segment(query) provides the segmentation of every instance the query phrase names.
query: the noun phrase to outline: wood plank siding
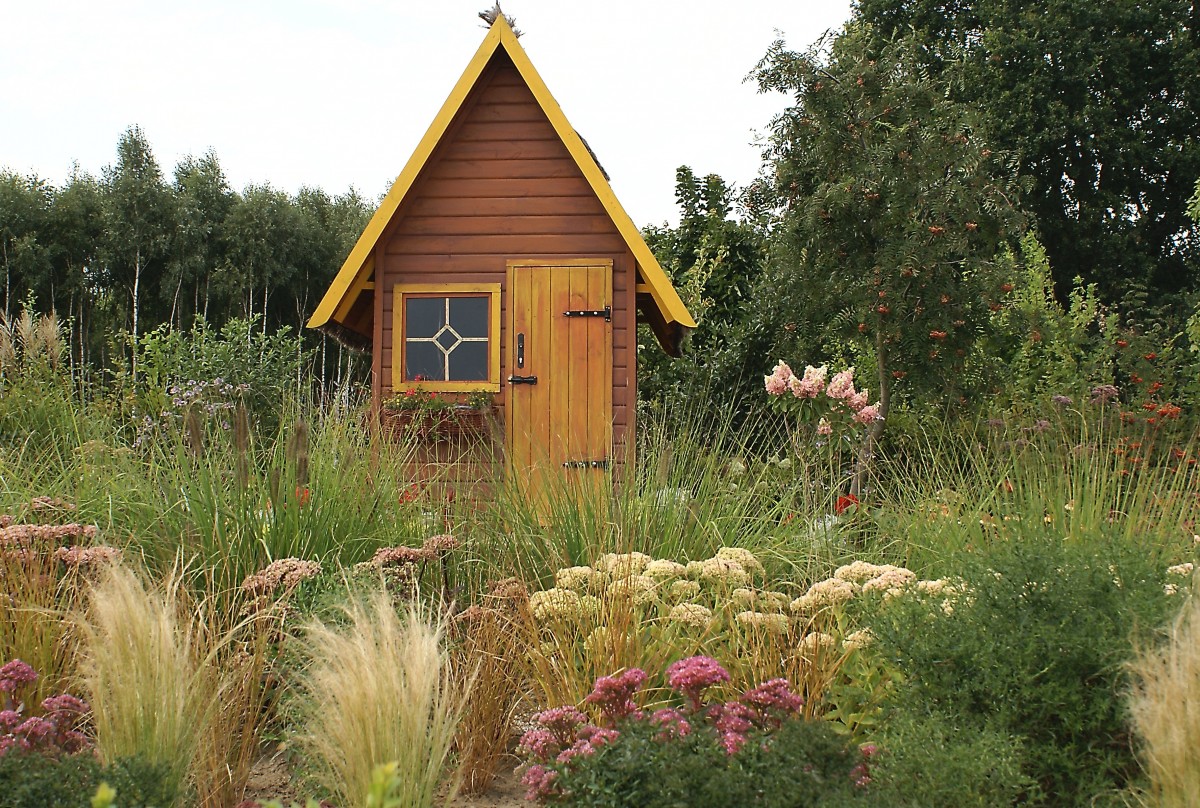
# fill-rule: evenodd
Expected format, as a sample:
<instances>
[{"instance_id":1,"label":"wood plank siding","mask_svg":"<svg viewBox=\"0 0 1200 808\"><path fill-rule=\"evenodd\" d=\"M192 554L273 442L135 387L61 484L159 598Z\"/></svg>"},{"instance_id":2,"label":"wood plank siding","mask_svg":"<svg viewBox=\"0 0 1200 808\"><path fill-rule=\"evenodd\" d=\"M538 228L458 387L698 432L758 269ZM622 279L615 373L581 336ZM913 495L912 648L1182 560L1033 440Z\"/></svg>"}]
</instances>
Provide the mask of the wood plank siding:
<instances>
[{"instance_id":1,"label":"wood plank siding","mask_svg":"<svg viewBox=\"0 0 1200 808\"><path fill-rule=\"evenodd\" d=\"M385 399L393 393L393 289L397 283L506 283L506 262L517 258L548 265L560 260L601 259L612 260L612 405L614 445L632 443L632 424L636 401L635 256L507 53L501 49L495 53L374 247L375 275L375 396ZM508 365L509 290L501 287L501 381L512 372ZM503 380L497 399L499 422L504 423L508 384Z\"/></svg>"}]
</instances>

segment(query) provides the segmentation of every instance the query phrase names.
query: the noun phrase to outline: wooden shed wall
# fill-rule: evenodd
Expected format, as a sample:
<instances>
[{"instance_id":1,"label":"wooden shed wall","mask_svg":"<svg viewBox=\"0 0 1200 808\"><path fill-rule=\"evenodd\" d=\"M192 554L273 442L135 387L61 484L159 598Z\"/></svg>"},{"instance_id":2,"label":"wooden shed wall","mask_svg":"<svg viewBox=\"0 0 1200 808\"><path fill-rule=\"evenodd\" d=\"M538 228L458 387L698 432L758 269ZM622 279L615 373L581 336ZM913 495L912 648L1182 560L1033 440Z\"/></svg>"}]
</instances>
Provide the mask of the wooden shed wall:
<instances>
[{"instance_id":1,"label":"wooden shed wall","mask_svg":"<svg viewBox=\"0 0 1200 808\"><path fill-rule=\"evenodd\" d=\"M606 258L613 260L613 441L620 447L628 438L636 401L635 263L633 255L511 61L501 52L494 57L397 212L376 249L376 391L385 398L392 393L392 291L395 283L506 283L506 261L516 258L550 262L561 259ZM501 290L501 380L508 377L508 289ZM508 386L504 381L497 399L502 423Z\"/></svg>"}]
</instances>

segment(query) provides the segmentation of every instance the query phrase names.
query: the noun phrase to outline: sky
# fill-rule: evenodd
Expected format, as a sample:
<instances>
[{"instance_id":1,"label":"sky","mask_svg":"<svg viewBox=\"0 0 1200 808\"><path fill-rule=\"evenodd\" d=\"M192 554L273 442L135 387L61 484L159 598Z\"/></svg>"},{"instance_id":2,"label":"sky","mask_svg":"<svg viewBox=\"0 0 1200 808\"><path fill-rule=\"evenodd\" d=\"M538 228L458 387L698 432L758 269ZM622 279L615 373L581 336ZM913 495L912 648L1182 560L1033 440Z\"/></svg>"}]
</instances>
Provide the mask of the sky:
<instances>
[{"instance_id":1,"label":"sky","mask_svg":"<svg viewBox=\"0 0 1200 808\"><path fill-rule=\"evenodd\" d=\"M492 4L487 0L0 0L5 45L0 50L0 167L62 185L74 164L95 175L114 160L118 139L129 126L140 125L167 177L181 158L214 150L233 188L265 183L292 193L305 185L338 194L352 187L371 200L385 192L410 156L487 32L476 14ZM776 38L802 50L849 19L851 0L609 0L595 4L567 0L507 0L503 10L517 21L523 47L576 130L585 137L610 175L615 193L638 226L678 222L673 182L677 166L688 165L699 175L717 173L740 188L752 180L760 167L759 140L788 99L780 94L761 95L745 78Z\"/></svg>"}]
</instances>

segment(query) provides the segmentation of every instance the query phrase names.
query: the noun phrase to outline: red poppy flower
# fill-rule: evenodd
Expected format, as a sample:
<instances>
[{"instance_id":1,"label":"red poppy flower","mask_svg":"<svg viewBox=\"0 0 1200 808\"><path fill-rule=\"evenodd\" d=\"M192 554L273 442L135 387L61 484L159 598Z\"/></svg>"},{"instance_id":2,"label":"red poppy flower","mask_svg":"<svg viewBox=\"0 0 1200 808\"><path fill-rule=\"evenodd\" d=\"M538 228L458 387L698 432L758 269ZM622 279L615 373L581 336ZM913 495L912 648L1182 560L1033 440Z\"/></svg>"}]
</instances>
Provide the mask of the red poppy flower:
<instances>
[{"instance_id":1,"label":"red poppy flower","mask_svg":"<svg viewBox=\"0 0 1200 808\"><path fill-rule=\"evenodd\" d=\"M1144 355L1145 360L1154 361L1157 357L1156 353L1151 352Z\"/></svg>"},{"instance_id":2,"label":"red poppy flower","mask_svg":"<svg viewBox=\"0 0 1200 808\"><path fill-rule=\"evenodd\" d=\"M852 506L857 505L859 502L858 498L852 494L844 495L838 497L835 504L835 513L839 515L843 513Z\"/></svg>"},{"instance_id":3,"label":"red poppy flower","mask_svg":"<svg viewBox=\"0 0 1200 808\"><path fill-rule=\"evenodd\" d=\"M302 487L298 486L295 490L295 496L299 507L303 507L308 504L312 493L308 487Z\"/></svg>"},{"instance_id":4,"label":"red poppy flower","mask_svg":"<svg viewBox=\"0 0 1200 808\"><path fill-rule=\"evenodd\" d=\"M1128 346L1128 342L1123 339L1119 339L1115 342L1117 346L1123 348Z\"/></svg>"}]
</instances>

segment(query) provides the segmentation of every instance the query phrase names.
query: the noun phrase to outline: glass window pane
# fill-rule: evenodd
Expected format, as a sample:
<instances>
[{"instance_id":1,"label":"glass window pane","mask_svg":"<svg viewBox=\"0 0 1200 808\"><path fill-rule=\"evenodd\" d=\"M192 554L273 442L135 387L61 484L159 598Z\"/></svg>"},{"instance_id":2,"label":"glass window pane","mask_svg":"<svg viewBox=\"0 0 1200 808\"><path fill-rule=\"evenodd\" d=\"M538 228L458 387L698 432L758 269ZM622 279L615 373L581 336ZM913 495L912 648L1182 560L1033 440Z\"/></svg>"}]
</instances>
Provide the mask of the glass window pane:
<instances>
[{"instance_id":1,"label":"glass window pane","mask_svg":"<svg viewBox=\"0 0 1200 808\"><path fill-rule=\"evenodd\" d=\"M455 330L463 337L488 337L489 297L460 297L450 299L450 321Z\"/></svg>"},{"instance_id":2,"label":"glass window pane","mask_svg":"<svg viewBox=\"0 0 1200 808\"><path fill-rule=\"evenodd\" d=\"M404 377L405 381L445 381L444 353L433 342L419 342L407 341L405 355L406 364Z\"/></svg>"},{"instance_id":3,"label":"glass window pane","mask_svg":"<svg viewBox=\"0 0 1200 808\"><path fill-rule=\"evenodd\" d=\"M488 342L461 342L450 354L450 371L449 380L456 381L488 381Z\"/></svg>"},{"instance_id":4,"label":"glass window pane","mask_svg":"<svg viewBox=\"0 0 1200 808\"><path fill-rule=\"evenodd\" d=\"M407 297L405 301L405 338L418 337L432 338L445 323L445 298L427 298Z\"/></svg>"}]
</instances>

